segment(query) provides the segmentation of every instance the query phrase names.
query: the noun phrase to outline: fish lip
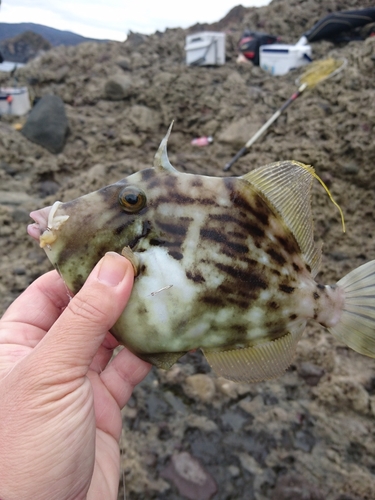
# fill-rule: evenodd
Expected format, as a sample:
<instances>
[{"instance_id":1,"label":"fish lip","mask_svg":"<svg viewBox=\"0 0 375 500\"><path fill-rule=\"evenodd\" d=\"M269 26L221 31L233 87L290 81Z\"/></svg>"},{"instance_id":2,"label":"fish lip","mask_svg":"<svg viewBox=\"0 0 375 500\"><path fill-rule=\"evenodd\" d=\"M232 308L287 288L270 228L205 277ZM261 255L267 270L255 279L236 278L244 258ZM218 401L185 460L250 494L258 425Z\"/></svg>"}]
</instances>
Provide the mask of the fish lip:
<instances>
[{"instance_id":1,"label":"fish lip","mask_svg":"<svg viewBox=\"0 0 375 500\"><path fill-rule=\"evenodd\" d=\"M38 210L32 211L29 216L34 220L34 223L27 225L27 232L31 237L37 241L39 241L40 235L47 229L48 223L48 217L52 206L48 206Z\"/></svg>"}]
</instances>

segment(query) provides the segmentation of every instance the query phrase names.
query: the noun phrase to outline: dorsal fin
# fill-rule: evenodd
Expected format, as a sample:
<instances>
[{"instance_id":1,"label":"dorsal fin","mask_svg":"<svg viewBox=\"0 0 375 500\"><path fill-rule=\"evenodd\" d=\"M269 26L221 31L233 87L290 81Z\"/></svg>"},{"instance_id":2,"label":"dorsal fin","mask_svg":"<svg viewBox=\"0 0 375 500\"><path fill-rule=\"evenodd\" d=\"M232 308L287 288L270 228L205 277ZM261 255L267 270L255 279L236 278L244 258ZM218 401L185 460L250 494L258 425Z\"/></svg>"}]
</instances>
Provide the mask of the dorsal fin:
<instances>
[{"instance_id":1,"label":"dorsal fin","mask_svg":"<svg viewBox=\"0 0 375 500\"><path fill-rule=\"evenodd\" d=\"M171 164L168 157L167 150L167 144L174 122L172 121L171 125L170 125L166 135L161 142L157 152L154 157L154 168L158 170L165 170L173 172L176 172L176 170Z\"/></svg>"},{"instance_id":2,"label":"dorsal fin","mask_svg":"<svg viewBox=\"0 0 375 500\"><path fill-rule=\"evenodd\" d=\"M303 332L303 325L293 334L288 332L276 340L269 341L249 347L224 351L209 351L203 350L205 357L215 373L218 375L233 381L250 383L263 381L281 376L290 365L294 356L297 344Z\"/></svg>"},{"instance_id":3,"label":"dorsal fin","mask_svg":"<svg viewBox=\"0 0 375 500\"><path fill-rule=\"evenodd\" d=\"M321 246L317 247L314 241L313 230L313 222L311 210L311 188L313 180L316 175L313 167L294 161L283 161L270 164L259 168L243 176L242 178L254 185L272 204L281 215L284 221L294 236L300 248L306 263L310 266L312 276L315 277L319 269L321 258Z\"/></svg>"}]
</instances>

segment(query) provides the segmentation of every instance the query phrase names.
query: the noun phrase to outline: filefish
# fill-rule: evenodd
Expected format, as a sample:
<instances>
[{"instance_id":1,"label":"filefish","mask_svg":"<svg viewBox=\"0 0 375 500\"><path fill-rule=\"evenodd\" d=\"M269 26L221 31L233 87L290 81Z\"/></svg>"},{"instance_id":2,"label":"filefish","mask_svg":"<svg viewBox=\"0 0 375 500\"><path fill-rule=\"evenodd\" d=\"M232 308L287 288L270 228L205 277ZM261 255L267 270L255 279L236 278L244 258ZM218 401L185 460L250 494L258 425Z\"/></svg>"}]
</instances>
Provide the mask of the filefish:
<instances>
[{"instance_id":1,"label":"filefish","mask_svg":"<svg viewBox=\"0 0 375 500\"><path fill-rule=\"evenodd\" d=\"M38 241L72 293L78 292L95 265L108 250L122 253L132 262L136 275L129 303L111 331L120 342L141 358L167 370L185 353L200 348L216 374L235 381L255 382L280 376L290 365L307 322L311 319L328 329L336 338L361 354L375 357L375 259L351 272L334 285L323 285L315 280L321 260L321 248L314 242L311 206L311 185L317 175L312 167L293 161L283 161L260 167L241 177L212 177L178 172L170 163L166 152L170 128L155 156L153 168L144 169L97 191L65 203L59 202L30 214L35 223L28 226L28 233Z\"/></svg>"}]
</instances>

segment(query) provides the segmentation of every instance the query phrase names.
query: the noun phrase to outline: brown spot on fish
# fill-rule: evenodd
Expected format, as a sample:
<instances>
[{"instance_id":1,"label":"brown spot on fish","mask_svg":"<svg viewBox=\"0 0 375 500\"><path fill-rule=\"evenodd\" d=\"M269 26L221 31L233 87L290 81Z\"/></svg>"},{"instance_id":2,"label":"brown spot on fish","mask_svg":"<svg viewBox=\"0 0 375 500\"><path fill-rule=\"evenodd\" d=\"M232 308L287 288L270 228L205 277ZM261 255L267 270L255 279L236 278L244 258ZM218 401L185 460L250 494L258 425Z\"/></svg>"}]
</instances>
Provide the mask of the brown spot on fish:
<instances>
[{"instance_id":1,"label":"brown spot on fish","mask_svg":"<svg viewBox=\"0 0 375 500\"><path fill-rule=\"evenodd\" d=\"M193 273L190 271L186 271L186 275L188 279L196 283L203 283L205 282L205 278L199 273Z\"/></svg>"},{"instance_id":2,"label":"brown spot on fish","mask_svg":"<svg viewBox=\"0 0 375 500\"><path fill-rule=\"evenodd\" d=\"M169 252L168 252L170 256L174 258L176 260L182 260L183 258L183 254L181 252L177 251L169 250Z\"/></svg>"},{"instance_id":3,"label":"brown spot on fish","mask_svg":"<svg viewBox=\"0 0 375 500\"><path fill-rule=\"evenodd\" d=\"M318 300L320 296L319 295L317 292L314 292L313 295L314 300Z\"/></svg>"},{"instance_id":4,"label":"brown spot on fish","mask_svg":"<svg viewBox=\"0 0 375 500\"><path fill-rule=\"evenodd\" d=\"M151 169L143 169L145 170L141 170L140 173L143 181L146 181L154 177L155 177L155 170Z\"/></svg>"},{"instance_id":5,"label":"brown spot on fish","mask_svg":"<svg viewBox=\"0 0 375 500\"><path fill-rule=\"evenodd\" d=\"M271 308L269 309L277 310L279 308L279 304L274 301L271 301L267 303L267 307Z\"/></svg>"},{"instance_id":6,"label":"brown spot on fish","mask_svg":"<svg viewBox=\"0 0 375 500\"><path fill-rule=\"evenodd\" d=\"M296 314L291 314L289 317L289 319L293 321L294 320L298 317L297 316Z\"/></svg>"},{"instance_id":7,"label":"brown spot on fish","mask_svg":"<svg viewBox=\"0 0 375 500\"><path fill-rule=\"evenodd\" d=\"M279 286L279 290L285 293L290 294L294 292L295 288L284 284L280 284Z\"/></svg>"},{"instance_id":8,"label":"brown spot on fish","mask_svg":"<svg viewBox=\"0 0 375 500\"><path fill-rule=\"evenodd\" d=\"M203 186L203 182L202 181L199 177L195 176L196 177L193 177L191 184L192 187L199 187Z\"/></svg>"}]
</instances>

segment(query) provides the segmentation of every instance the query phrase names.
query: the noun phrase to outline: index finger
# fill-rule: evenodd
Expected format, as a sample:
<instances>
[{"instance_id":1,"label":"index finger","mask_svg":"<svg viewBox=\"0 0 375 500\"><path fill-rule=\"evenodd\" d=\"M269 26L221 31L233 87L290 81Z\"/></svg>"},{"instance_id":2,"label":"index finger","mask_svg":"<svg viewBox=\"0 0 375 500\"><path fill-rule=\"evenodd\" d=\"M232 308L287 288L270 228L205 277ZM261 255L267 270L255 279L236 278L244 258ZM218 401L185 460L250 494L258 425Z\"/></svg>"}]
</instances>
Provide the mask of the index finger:
<instances>
[{"instance_id":1,"label":"index finger","mask_svg":"<svg viewBox=\"0 0 375 500\"><path fill-rule=\"evenodd\" d=\"M39 340L44 333L49 330L69 302L70 298L69 292L62 279L56 271L50 271L40 277L29 286L9 307L1 319L0 342L4 342L21 343L27 345L36 338L29 338L35 336ZM25 328L11 328L13 323L23 324Z\"/></svg>"}]
</instances>

